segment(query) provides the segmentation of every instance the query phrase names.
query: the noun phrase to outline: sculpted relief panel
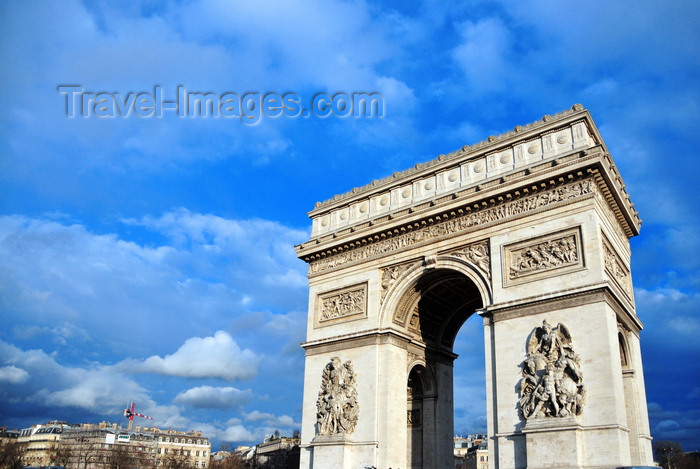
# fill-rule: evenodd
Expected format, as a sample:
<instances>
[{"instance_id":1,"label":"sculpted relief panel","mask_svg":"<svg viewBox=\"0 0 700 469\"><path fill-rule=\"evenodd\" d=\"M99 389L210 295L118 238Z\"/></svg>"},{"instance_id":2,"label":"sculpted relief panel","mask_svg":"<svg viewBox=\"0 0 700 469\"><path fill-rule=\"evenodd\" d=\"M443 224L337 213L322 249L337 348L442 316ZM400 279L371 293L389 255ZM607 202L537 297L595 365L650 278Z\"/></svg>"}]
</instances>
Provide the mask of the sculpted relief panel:
<instances>
[{"instance_id":1,"label":"sculpted relief panel","mask_svg":"<svg viewBox=\"0 0 700 469\"><path fill-rule=\"evenodd\" d=\"M526 213L556 203L594 193L596 185L593 179L585 179L566 184L512 200L505 201L477 209L466 208L466 214L444 221L439 221L422 228L408 229L402 233L394 235L315 260L310 260L309 269L310 275L325 271L352 262L364 260L374 256L381 255L422 242L450 235L476 227Z\"/></svg>"},{"instance_id":2,"label":"sculpted relief panel","mask_svg":"<svg viewBox=\"0 0 700 469\"><path fill-rule=\"evenodd\" d=\"M530 335L527 346L527 357L521 365L522 371L522 378L520 382L520 394L519 407L525 419L548 417L564 417L581 414L586 398L586 391L580 366L580 358L573 349L571 334L561 322L554 329L545 319L541 327L537 327Z\"/></svg>"},{"instance_id":3,"label":"sculpted relief panel","mask_svg":"<svg viewBox=\"0 0 700 469\"><path fill-rule=\"evenodd\" d=\"M361 284L330 292L319 295L316 302L317 307L316 320L316 327L323 326L347 320L362 318L367 316L367 284Z\"/></svg>"},{"instance_id":4,"label":"sculpted relief panel","mask_svg":"<svg viewBox=\"0 0 700 469\"><path fill-rule=\"evenodd\" d=\"M622 261L620 257L614 249L609 241L603 235L603 246L605 270L608 275L627 295L631 299L633 295L632 292L632 285L629 271Z\"/></svg>"},{"instance_id":5,"label":"sculpted relief panel","mask_svg":"<svg viewBox=\"0 0 700 469\"><path fill-rule=\"evenodd\" d=\"M359 406L357 401L356 376L352 363L348 360L343 363L339 357L333 357L323 370L321 387L317 401L317 419L318 435L353 434L359 414Z\"/></svg>"},{"instance_id":6,"label":"sculpted relief panel","mask_svg":"<svg viewBox=\"0 0 700 469\"><path fill-rule=\"evenodd\" d=\"M556 270L556 275L583 268L583 259L581 247L580 228L574 228L559 233L521 242L504 247L504 282L505 286L513 285L548 276L550 272Z\"/></svg>"}]
</instances>

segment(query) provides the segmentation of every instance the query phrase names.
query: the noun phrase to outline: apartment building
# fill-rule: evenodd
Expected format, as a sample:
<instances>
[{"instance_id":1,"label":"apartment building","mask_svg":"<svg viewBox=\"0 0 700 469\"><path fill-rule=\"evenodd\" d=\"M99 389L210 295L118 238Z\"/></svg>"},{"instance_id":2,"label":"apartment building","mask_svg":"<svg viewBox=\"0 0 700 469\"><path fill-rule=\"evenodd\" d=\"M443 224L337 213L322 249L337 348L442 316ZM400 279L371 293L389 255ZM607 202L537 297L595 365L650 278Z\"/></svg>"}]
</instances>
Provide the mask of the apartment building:
<instances>
[{"instance_id":1,"label":"apartment building","mask_svg":"<svg viewBox=\"0 0 700 469\"><path fill-rule=\"evenodd\" d=\"M143 469L183 469L188 468L207 469L209 460L211 445L207 437L202 436L201 432L192 431L188 432L136 426L134 430L103 422L97 425L92 424L69 425L64 422L55 422L48 424L35 425L20 431L17 441L24 448L23 465L28 466L64 466L68 469L110 469L116 467L137 467Z\"/></svg>"}]
</instances>

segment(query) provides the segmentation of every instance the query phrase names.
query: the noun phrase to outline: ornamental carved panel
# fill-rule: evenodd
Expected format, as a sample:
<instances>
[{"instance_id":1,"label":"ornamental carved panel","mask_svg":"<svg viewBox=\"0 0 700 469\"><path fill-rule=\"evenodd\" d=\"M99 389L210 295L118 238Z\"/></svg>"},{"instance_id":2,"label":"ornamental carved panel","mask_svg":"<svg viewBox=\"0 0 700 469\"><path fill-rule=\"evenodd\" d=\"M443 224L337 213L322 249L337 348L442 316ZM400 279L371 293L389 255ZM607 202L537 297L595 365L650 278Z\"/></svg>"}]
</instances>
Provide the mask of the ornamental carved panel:
<instances>
[{"instance_id":1,"label":"ornamental carved panel","mask_svg":"<svg viewBox=\"0 0 700 469\"><path fill-rule=\"evenodd\" d=\"M488 205L484 208L468 208L467 212L460 216L445 221L433 222L424 228L412 229L403 233L340 252L336 254L316 260L310 261L309 268L310 275L339 267L349 263L362 261L373 257L382 255L431 240L442 238L460 232L465 232L492 223L538 210L556 203L568 201L595 193L596 185L593 179L587 179L566 184L531 195L523 196L519 198L498 203L492 206Z\"/></svg>"},{"instance_id":2,"label":"ornamental carved panel","mask_svg":"<svg viewBox=\"0 0 700 469\"><path fill-rule=\"evenodd\" d=\"M603 248L605 272L625 293L631 300L633 296L632 291L632 286L630 272L623 262L621 258L617 253L605 236L603 236Z\"/></svg>"},{"instance_id":3,"label":"ornamental carved panel","mask_svg":"<svg viewBox=\"0 0 700 469\"><path fill-rule=\"evenodd\" d=\"M521 363L522 375L519 386L520 390L519 408L524 418L553 418L580 415L583 410L587 395L580 366L580 356L574 352L571 334L566 326L560 323L554 328L545 319L541 327L536 327L530 335L527 344L527 358Z\"/></svg>"},{"instance_id":4,"label":"ornamental carved panel","mask_svg":"<svg viewBox=\"0 0 700 469\"><path fill-rule=\"evenodd\" d=\"M359 414L359 407L357 399L356 375L351 361L342 362L339 357L333 357L323 370L321 387L317 401L317 423L318 435L353 434Z\"/></svg>"},{"instance_id":5,"label":"ornamental carved panel","mask_svg":"<svg viewBox=\"0 0 700 469\"><path fill-rule=\"evenodd\" d=\"M505 287L530 281L579 270L584 268L580 229L576 227L556 233L535 238L503 247L503 282Z\"/></svg>"},{"instance_id":6,"label":"ornamental carved panel","mask_svg":"<svg viewBox=\"0 0 700 469\"><path fill-rule=\"evenodd\" d=\"M367 284L364 283L317 295L316 306L315 326L320 327L344 321L367 318Z\"/></svg>"}]
</instances>

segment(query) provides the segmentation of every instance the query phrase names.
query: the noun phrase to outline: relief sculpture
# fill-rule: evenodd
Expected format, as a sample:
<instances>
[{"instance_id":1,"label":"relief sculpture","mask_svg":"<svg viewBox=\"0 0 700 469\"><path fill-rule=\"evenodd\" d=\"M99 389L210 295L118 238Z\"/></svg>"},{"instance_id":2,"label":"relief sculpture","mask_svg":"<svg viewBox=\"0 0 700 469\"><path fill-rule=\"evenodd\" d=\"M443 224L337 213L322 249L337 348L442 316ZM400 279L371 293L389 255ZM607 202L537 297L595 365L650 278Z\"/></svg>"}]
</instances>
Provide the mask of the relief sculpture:
<instances>
[{"instance_id":1,"label":"relief sculpture","mask_svg":"<svg viewBox=\"0 0 700 469\"><path fill-rule=\"evenodd\" d=\"M359 406L357 401L356 378L353 366L351 361L341 362L340 358L334 356L323 370L322 381L317 403L317 419L318 435L352 434L354 430L359 414Z\"/></svg>"},{"instance_id":2,"label":"relief sculpture","mask_svg":"<svg viewBox=\"0 0 700 469\"><path fill-rule=\"evenodd\" d=\"M448 254L463 258L475 265L484 275L489 281L491 277L490 270L490 261L489 244L487 240L482 242L473 244Z\"/></svg>"},{"instance_id":3,"label":"relief sculpture","mask_svg":"<svg viewBox=\"0 0 700 469\"><path fill-rule=\"evenodd\" d=\"M522 377L520 384L520 394L519 407L525 419L547 417L564 417L581 414L586 398L586 392L580 367L580 358L573 349L571 335L566 327L560 323L554 329L545 319L541 327L537 327L530 336L527 346L528 352L527 357L521 365Z\"/></svg>"},{"instance_id":4,"label":"relief sculpture","mask_svg":"<svg viewBox=\"0 0 700 469\"><path fill-rule=\"evenodd\" d=\"M313 274L340 266L397 250L429 240L464 231L468 229L534 211L555 203L574 199L589 194L594 193L596 185L592 179L575 182L486 208L473 211L462 216L401 234L324 258L316 260L309 260L309 274Z\"/></svg>"},{"instance_id":5,"label":"relief sculpture","mask_svg":"<svg viewBox=\"0 0 700 469\"><path fill-rule=\"evenodd\" d=\"M320 321L326 321L342 317L364 313L366 300L366 292L364 287L356 290L343 292L335 295L322 298L320 317Z\"/></svg>"},{"instance_id":6,"label":"relief sculpture","mask_svg":"<svg viewBox=\"0 0 700 469\"><path fill-rule=\"evenodd\" d=\"M513 258L513 264L510 268L510 278L513 279L538 271L577 263L579 256L577 250L575 235L574 234L557 239L544 242L521 249L520 252L515 252Z\"/></svg>"}]
</instances>

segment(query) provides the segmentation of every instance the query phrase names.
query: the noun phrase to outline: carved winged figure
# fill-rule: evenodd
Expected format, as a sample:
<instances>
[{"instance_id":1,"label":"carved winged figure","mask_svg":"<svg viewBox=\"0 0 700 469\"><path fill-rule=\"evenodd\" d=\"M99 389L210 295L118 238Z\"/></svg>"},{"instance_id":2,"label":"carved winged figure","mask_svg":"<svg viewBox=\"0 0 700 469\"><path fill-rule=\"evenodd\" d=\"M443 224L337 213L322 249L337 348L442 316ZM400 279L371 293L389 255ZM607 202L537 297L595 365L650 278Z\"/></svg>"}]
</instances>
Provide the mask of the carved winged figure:
<instances>
[{"instance_id":1,"label":"carved winged figure","mask_svg":"<svg viewBox=\"0 0 700 469\"><path fill-rule=\"evenodd\" d=\"M582 372L580 368L580 357L573 351L572 337L567 327L560 322L554 329L545 319L541 326L534 329L527 340L527 356L521 365L522 375L520 386L519 408L525 418L538 417L564 417L570 415L579 415L582 411L586 396Z\"/></svg>"},{"instance_id":2,"label":"carved winged figure","mask_svg":"<svg viewBox=\"0 0 700 469\"><path fill-rule=\"evenodd\" d=\"M353 432L359 413L359 406L357 402L357 394L354 368L350 361L343 362L337 357L333 357L323 370L321 387L317 401L317 423L319 435L329 435L342 433L349 434Z\"/></svg>"}]
</instances>

